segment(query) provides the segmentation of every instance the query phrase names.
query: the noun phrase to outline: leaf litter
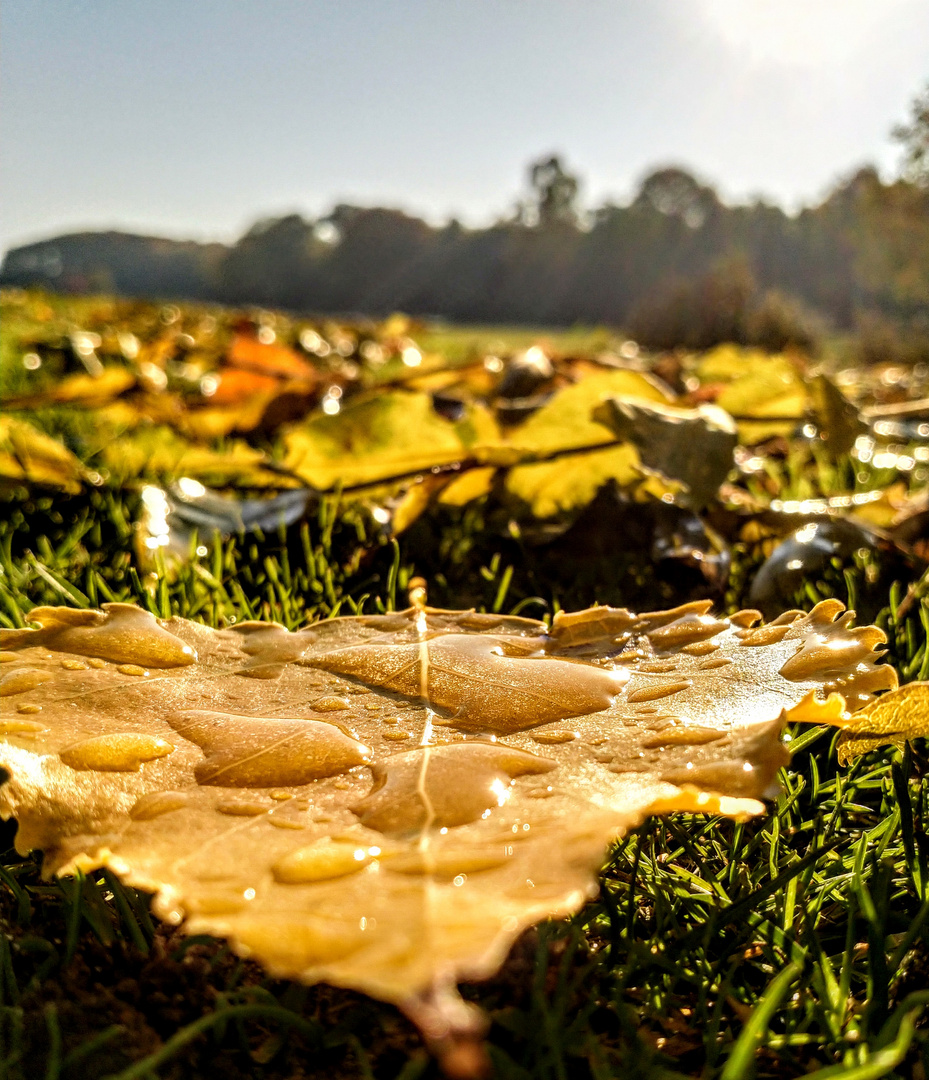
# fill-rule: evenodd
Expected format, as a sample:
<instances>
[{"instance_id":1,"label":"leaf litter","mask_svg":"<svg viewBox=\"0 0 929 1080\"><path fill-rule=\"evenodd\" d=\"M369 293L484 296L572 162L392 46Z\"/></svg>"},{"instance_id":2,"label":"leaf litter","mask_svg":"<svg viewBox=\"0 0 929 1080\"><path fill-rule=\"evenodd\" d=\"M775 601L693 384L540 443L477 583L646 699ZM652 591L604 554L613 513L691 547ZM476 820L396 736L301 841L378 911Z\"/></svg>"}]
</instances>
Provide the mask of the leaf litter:
<instances>
[{"instance_id":1,"label":"leaf litter","mask_svg":"<svg viewBox=\"0 0 929 1080\"><path fill-rule=\"evenodd\" d=\"M684 810L742 818L759 813L789 755L780 735L787 720L827 723L891 742L915 733L914 722L901 728L898 694L926 694L913 686L873 701L875 694L896 687L895 671L880 661L884 634L874 627L851 628L852 615L835 600L761 624L755 610L717 618L706 601L642 615L604 606L556 616L551 626L525 618L426 608L424 584L416 580L406 612L331 619L291 633L278 624L250 622L219 630L178 618L163 621L130 604L107 604L97 611L39 607L29 615L34 628L0 631L0 763L10 778L0 790L0 813L18 819L17 848L43 850L47 875L109 867L131 885L153 891L156 914L189 933L221 935L277 975L353 988L398 1005L414 1021L451 1076L479 1073L483 1016L456 994L457 981L491 977L525 927L576 911L595 893L606 846L652 815Z\"/></svg>"}]
</instances>

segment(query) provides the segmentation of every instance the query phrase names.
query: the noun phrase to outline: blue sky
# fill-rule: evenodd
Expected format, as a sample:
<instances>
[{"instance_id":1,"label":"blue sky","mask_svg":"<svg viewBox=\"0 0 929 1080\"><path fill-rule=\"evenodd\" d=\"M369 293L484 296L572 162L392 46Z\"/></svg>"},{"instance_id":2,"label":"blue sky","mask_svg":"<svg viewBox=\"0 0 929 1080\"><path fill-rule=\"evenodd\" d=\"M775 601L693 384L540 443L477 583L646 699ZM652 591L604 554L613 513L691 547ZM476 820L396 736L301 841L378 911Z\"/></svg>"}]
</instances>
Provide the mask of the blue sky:
<instances>
[{"instance_id":1,"label":"blue sky","mask_svg":"<svg viewBox=\"0 0 929 1080\"><path fill-rule=\"evenodd\" d=\"M402 207L439 221L453 214L479 225L508 210L521 193L528 161L557 150L583 179L586 203L627 199L650 166L683 163L734 199L762 193L791 207L821 198L835 178L870 160L891 175L899 154L887 135L929 76L929 0L260 0L6 0L0 35L0 248L72 229L113 227L195 239L233 239L257 217L297 210L315 216L341 201Z\"/></svg>"}]
</instances>

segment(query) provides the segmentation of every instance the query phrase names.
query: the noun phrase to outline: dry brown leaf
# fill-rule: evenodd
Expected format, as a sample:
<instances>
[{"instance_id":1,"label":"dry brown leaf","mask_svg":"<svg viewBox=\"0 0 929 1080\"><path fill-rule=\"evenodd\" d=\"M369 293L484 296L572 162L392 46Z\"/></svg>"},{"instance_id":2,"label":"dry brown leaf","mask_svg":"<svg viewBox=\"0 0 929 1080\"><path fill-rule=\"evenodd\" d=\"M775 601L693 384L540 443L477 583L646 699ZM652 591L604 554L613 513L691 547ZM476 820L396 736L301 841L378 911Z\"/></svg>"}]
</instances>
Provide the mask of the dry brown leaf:
<instances>
[{"instance_id":1,"label":"dry brown leaf","mask_svg":"<svg viewBox=\"0 0 929 1080\"><path fill-rule=\"evenodd\" d=\"M0 631L0 764L11 776L0 792L0 813L18 818L17 847L43 849L49 874L110 866L129 883L155 892L155 912L190 932L221 934L279 975L352 987L401 1005L441 1055L481 1030L478 1019L453 993L456 980L492 975L521 931L540 920L572 913L594 894L606 845L653 813L693 811L742 816L758 813L788 755L779 738L784 715L831 722L897 681L874 650L884 639L875 628L852 630L840 604L829 601L754 629L757 611L716 619L705 602L643 615L606 607L557 616L552 627L523 618L417 608L395 614L335 619L292 633L277 625L250 622L220 631L180 619L161 621L131 605L109 604L101 612L39 607L29 616L38 629ZM820 703L814 695L823 691L843 694Z\"/></svg>"}]
</instances>

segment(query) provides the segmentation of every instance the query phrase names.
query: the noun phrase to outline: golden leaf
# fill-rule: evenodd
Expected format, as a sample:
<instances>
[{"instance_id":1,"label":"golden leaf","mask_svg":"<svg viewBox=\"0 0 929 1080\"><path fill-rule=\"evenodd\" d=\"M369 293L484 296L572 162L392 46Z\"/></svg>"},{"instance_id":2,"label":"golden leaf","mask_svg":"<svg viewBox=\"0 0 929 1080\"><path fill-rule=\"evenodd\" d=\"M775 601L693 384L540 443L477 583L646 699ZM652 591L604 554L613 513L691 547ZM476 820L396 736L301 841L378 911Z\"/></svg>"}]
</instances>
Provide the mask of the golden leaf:
<instances>
[{"instance_id":1,"label":"golden leaf","mask_svg":"<svg viewBox=\"0 0 929 1080\"><path fill-rule=\"evenodd\" d=\"M881 697L857 712L845 717L838 725L844 729L837 743L837 754L840 764L846 764L863 754L884 745L891 744L901 746L908 740L929 735L929 683L915 681Z\"/></svg>"},{"instance_id":2,"label":"golden leaf","mask_svg":"<svg viewBox=\"0 0 929 1080\"><path fill-rule=\"evenodd\" d=\"M795 363L785 354L770 355L761 350L724 344L703 355L695 371L702 382L727 381L726 385L716 400L716 404L740 420L738 425L740 440L749 445L777 435L790 436L803 417L810 402L810 392Z\"/></svg>"},{"instance_id":3,"label":"golden leaf","mask_svg":"<svg viewBox=\"0 0 929 1080\"><path fill-rule=\"evenodd\" d=\"M541 456L566 447L577 448L601 444L610 439L609 429L593 419L593 412L605 398L631 396L661 405L668 404L667 394L652 380L637 372L618 370L594 374L563 390L511 434L509 443L524 456ZM545 517L586 505L604 483L613 478L620 486L629 486L641 478L638 452L629 444L619 443L614 447L582 454L572 459L519 465L508 474L506 486L511 493L529 504L535 517Z\"/></svg>"},{"instance_id":4,"label":"golden leaf","mask_svg":"<svg viewBox=\"0 0 929 1080\"><path fill-rule=\"evenodd\" d=\"M646 375L625 370L595 373L564 389L524 423L504 437L490 412L480 404L469 405L461 420L453 423L436 414L430 394L405 391L382 392L355 400L334 416L316 415L287 431L285 467L318 489L373 484L465 461L482 466L472 478L467 471L448 484L441 501L456 506L488 492L496 469L510 469L505 486L512 494L530 504L535 515L544 517L587 504L606 480L613 479L623 486L640 483L643 475L635 448L621 443L588 453L588 447L611 443L610 429L592 420L591 411L608 395L632 394L648 402L666 404L666 392ZM408 522L425 508L422 491L413 496Z\"/></svg>"},{"instance_id":5,"label":"golden leaf","mask_svg":"<svg viewBox=\"0 0 929 1080\"><path fill-rule=\"evenodd\" d=\"M319 490L330 489L338 483L348 485L374 483L387 478L447 464L468 456L468 427L465 423L455 424L441 417L433 410L430 395L393 390L357 400L334 416L315 415L285 435L285 467Z\"/></svg>"},{"instance_id":6,"label":"golden leaf","mask_svg":"<svg viewBox=\"0 0 929 1080\"><path fill-rule=\"evenodd\" d=\"M704 602L638 615L605 606L556 617L552 626L516 617L416 608L394 614L333 619L292 633L278 625L249 622L220 631L180 619L160 620L128 604L104 605L102 612L40 607L30 615L36 628L0 632L0 764L10 778L0 790L0 813L18 818L17 847L43 849L48 874L110 866L128 882L154 892L156 913L191 933L217 933L279 975L352 987L401 1005L438 1048L476 1021L452 991L456 980L492 975L521 931L540 920L575 912L593 893L606 846L652 813L691 811L743 816L759 813L788 757L779 737L786 709L814 721L843 714L813 693L839 691L855 707L896 681L874 650L884 639L874 628L852 630L840 604L828 602L756 628L757 611L717 619Z\"/></svg>"}]
</instances>

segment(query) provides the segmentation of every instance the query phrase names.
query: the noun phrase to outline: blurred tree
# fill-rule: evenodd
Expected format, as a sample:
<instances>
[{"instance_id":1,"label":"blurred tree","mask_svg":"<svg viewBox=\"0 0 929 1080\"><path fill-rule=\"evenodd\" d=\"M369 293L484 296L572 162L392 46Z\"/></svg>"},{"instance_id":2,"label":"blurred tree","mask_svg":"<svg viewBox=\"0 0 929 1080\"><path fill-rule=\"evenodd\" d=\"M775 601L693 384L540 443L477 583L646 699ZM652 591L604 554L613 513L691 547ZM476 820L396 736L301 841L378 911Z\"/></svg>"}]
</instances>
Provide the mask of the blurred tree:
<instances>
[{"instance_id":1,"label":"blurred tree","mask_svg":"<svg viewBox=\"0 0 929 1080\"><path fill-rule=\"evenodd\" d=\"M579 179L566 171L558 155L551 155L532 163L529 168L529 179L533 194L530 209L535 222L541 229L557 224L577 225L578 211L577 203L580 187Z\"/></svg>"},{"instance_id":2,"label":"blurred tree","mask_svg":"<svg viewBox=\"0 0 929 1080\"><path fill-rule=\"evenodd\" d=\"M306 305L311 286L312 263L315 243L313 224L296 213L279 217L260 220L229 250L223 261L221 276L224 299L234 303L247 302L298 309Z\"/></svg>"},{"instance_id":3,"label":"blurred tree","mask_svg":"<svg viewBox=\"0 0 929 1080\"><path fill-rule=\"evenodd\" d=\"M908 124L897 125L893 130L892 135L894 139L902 144L904 151L904 177L911 182L925 188L929 187L929 83L911 104L911 118Z\"/></svg>"},{"instance_id":4,"label":"blurred tree","mask_svg":"<svg viewBox=\"0 0 929 1080\"><path fill-rule=\"evenodd\" d=\"M634 206L650 208L667 217L679 219L692 230L701 227L721 206L718 197L713 189L700 183L692 174L678 167L666 167L649 174L642 182Z\"/></svg>"}]
</instances>

